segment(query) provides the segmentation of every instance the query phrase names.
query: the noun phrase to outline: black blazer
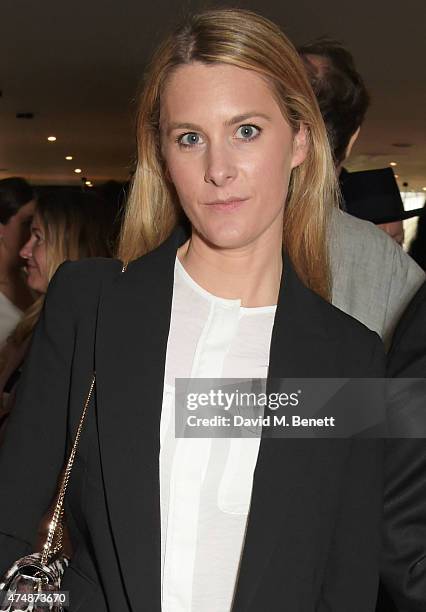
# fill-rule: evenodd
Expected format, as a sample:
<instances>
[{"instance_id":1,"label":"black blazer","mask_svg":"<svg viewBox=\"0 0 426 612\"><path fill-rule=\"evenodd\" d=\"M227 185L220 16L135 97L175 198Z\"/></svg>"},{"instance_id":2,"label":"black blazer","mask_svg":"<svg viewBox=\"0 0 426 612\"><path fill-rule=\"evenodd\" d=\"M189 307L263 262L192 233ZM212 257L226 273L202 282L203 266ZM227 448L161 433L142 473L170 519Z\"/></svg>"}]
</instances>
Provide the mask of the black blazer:
<instances>
[{"instance_id":1,"label":"black blazer","mask_svg":"<svg viewBox=\"0 0 426 612\"><path fill-rule=\"evenodd\" d=\"M66 498L66 512L74 554L63 580L63 589L71 591L71 612L160 612L160 561L159 432L166 349L170 321L175 255L184 237L177 229L161 247L132 263L121 276L119 261L97 259L64 264L52 281L21 381L18 398L0 454L0 569L1 573L18 557L31 551L38 521L50 503L69 444L77 426L94 366L97 374L96 399L90 406ZM296 612L371 612L375 607L378 586L382 503L383 442L379 440L297 439L282 440L262 438L256 467L248 526L232 612L287 611ZM384 375L384 353L378 336L304 287L286 257L271 342L268 378L376 376Z\"/></svg>"}]
</instances>

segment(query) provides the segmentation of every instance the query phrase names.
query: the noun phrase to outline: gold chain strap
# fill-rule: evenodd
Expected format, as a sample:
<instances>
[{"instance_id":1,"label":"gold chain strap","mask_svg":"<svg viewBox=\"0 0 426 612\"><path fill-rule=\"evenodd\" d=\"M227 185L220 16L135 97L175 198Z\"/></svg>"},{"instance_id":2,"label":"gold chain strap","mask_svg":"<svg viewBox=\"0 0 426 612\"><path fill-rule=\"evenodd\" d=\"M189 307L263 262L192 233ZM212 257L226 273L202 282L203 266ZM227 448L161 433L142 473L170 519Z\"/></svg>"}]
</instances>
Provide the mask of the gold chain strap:
<instances>
[{"instance_id":1,"label":"gold chain strap","mask_svg":"<svg viewBox=\"0 0 426 612\"><path fill-rule=\"evenodd\" d=\"M49 525L49 529L46 541L43 547L41 562L43 565L47 564L51 557L57 554L62 548L63 526L63 516L64 512L63 503L76 452L88 406L90 401L95 384L96 378L96 372L94 372L92 378L89 390L76 434L72 449L70 453L64 475L61 484L60 489L52 519ZM124 262L121 273L124 273L128 264ZM56 542L53 547L53 542L55 538L56 533Z\"/></svg>"}]
</instances>

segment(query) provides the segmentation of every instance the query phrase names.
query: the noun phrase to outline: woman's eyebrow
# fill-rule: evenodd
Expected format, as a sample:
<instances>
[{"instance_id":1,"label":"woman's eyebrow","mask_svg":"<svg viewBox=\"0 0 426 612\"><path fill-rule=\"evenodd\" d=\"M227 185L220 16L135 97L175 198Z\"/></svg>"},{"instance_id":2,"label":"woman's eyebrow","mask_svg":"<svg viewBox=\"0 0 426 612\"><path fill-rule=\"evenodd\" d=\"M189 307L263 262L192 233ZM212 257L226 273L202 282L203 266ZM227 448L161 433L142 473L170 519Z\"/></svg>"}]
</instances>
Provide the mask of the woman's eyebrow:
<instances>
[{"instance_id":1,"label":"woman's eyebrow","mask_svg":"<svg viewBox=\"0 0 426 612\"><path fill-rule=\"evenodd\" d=\"M167 132L168 136L173 130L180 129L184 129L196 131L202 131L202 127L196 124L189 123L185 122L183 123L177 122L173 122L168 125L167 130Z\"/></svg>"},{"instance_id":2,"label":"woman's eyebrow","mask_svg":"<svg viewBox=\"0 0 426 612\"><path fill-rule=\"evenodd\" d=\"M271 121L271 117L264 113L257 111L252 111L247 113L246 113L235 116L225 122L225 125L230 126L243 122L249 119L257 117L261 117L268 121Z\"/></svg>"},{"instance_id":3,"label":"woman's eyebrow","mask_svg":"<svg viewBox=\"0 0 426 612\"><path fill-rule=\"evenodd\" d=\"M264 113L256 111L253 111L237 115L225 121L224 124L226 126L231 126L245 121L251 118L261 117L268 121L271 121L271 117ZM184 129L196 131L203 131L203 128L199 125L193 123L183 122L173 122L168 125L167 130L168 136L173 130L180 129Z\"/></svg>"}]
</instances>

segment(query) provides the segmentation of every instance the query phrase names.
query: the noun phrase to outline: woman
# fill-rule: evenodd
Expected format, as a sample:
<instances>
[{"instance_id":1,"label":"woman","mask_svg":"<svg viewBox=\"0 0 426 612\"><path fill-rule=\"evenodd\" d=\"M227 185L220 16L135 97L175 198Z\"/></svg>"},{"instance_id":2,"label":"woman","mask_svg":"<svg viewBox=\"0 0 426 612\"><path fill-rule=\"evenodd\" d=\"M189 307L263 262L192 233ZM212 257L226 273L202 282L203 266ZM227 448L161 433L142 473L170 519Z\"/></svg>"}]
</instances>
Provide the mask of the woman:
<instances>
[{"instance_id":1,"label":"woman","mask_svg":"<svg viewBox=\"0 0 426 612\"><path fill-rule=\"evenodd\" d=\"M139 157L118 254L129 266L123 274L121 262L96 260L64 264L52 281L20 387L19 398L0 457L2 499L14 500L0 506L0 572L31 548L37 519L50 501L70 437L74 435L94 369L96 373L96 402L89 406L66 497L66 512L74 554L61 586L70 592L70 610L225 611L293 610L372 612L377 597L382 481L382 445L379 441L258 439L246 445L224 440L175 439L173 425L173 391L176 378L250 378L382 376L383 350L377 336L330 304L326 236L330 206L338 206L334 173L324 125L297 52L275 25L252 12L218 9L194 17L163 43L151 64L141 101L138 129ZM39 459L29 466L22 457L36 439ZM189 235L177 222L182 218L189 223Z\"/></svg>"},{"instance_id":2,"label":"woman","mask_svg":"<svg viewBox=\"0 0 426 612\"><path fill-rule=\"evenodd\" d=\"M29 239L29 228L34 209L34 193L32 188L23 178L12 177L0 180L0 346L4 344L8 336L22 317L23 313L32 303L34 299L25 283L21 268L22 262L19 256L19 252L24 243Z\"/></svg>"},{"instance_id":3,"label":"woman","mask_svg":"<svg viewBox=\"0 0 426 612\"><path fill-rule=\"evenodd\" d=\"M44 192L38 199L30 230L30 237L20 251L20 255L26 263L27 285L39 297L27 311L0 353L0 395L1 399L0 422L0 445L3 437L8 416L14 402L14 384L27 351L31 336L40 314L49 283L60 264L66 260L76 260L88 257L109 255L107 243L107 229L104 225L102 201L92 194L68 190ZM7 396L12 389L12 397Z\"/></svg>"}]
</instances>

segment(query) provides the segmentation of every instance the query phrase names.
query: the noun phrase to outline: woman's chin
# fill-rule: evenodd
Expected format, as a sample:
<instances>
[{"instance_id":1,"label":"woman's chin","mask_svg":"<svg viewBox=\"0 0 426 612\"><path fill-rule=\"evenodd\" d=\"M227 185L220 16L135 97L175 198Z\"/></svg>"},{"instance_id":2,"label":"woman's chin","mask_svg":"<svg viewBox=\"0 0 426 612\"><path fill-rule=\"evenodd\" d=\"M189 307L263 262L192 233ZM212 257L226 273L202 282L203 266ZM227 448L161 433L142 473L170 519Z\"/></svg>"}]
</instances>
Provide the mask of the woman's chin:
<instances>
[{"instance_id":1,"label":"woman's chin","mask_svg":"<svg viewBox=\"0 0 426 612\"><path fill-rule=\"evenodd\" d=\"M219 227L204 227L199 233L200 236L206 243L215 248L226 249L236 249L246 246L256 239L254 231L252 237L250 232L245 228L230 224L229 226L223 225Z\"/></svg>"},{"instance_id":2,"label":"woman's chin","mask_svg":"<svg viewBox=\"0 0 426 612\"><path fill-rule=\"evenodd\" d=\"M47 288L46 284L42 279L34 277L31 274L27 279L27 284L30 289L35 292L39 294L45 294L47 290Z\"/></svg>"}]
</instances>

